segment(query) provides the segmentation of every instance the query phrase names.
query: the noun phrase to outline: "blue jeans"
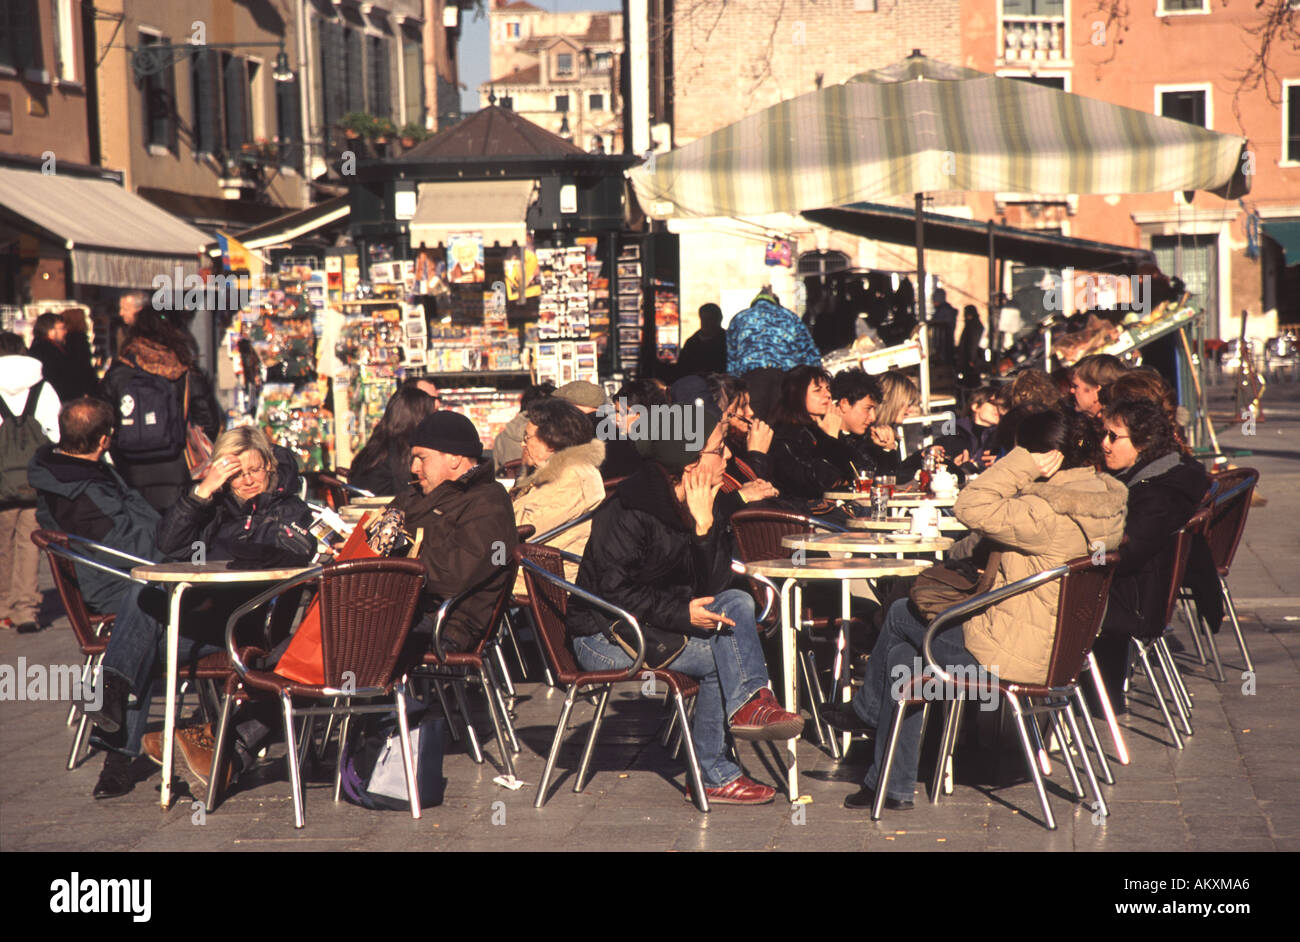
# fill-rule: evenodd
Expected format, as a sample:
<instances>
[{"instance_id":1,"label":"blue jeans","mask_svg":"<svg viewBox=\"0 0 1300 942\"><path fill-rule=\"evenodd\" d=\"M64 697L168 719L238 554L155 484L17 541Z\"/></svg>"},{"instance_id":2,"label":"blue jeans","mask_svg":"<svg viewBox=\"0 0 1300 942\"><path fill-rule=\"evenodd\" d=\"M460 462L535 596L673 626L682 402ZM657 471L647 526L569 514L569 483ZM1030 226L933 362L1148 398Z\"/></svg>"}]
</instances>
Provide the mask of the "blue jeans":
<instances>
[{"instance_id":1,"label":"blue jeans","mask_svg":"<svg viewBox=\"0 0 1300 942\"><path fill-rule=\"evenodd\" d=\"M165 658L165 637L168 597L145 586L132 585L120 602L101 666L102 671L112 671L127 682L137 699L127 710L124 731L108 736L97 730L90 739L95 745L134 756L139 755L153 697L163 692L160 671ZM225 651L224 634L226 620L230 612L258 590L254 588L240 591L220 591L188 590L182 598L182 629L178 641L178 664L183 677L186 667L211 654ZM263 720L269 709L271 722L275 720L275 703L268 707L241 707L234 715L238 740L251 745L265 739L272 730ZM288 643L287 639L273 650L263 666L273 666ZM140 605L142 591L146 592L144 608Z\"/></svg>"},{"instance_id":2,"label":"blue jeans","mask_svg":"<svg viewBox=\"0 0 1300 942\"><path fill-rule=\"evenodd\" d=\"M888 742L888 732L894 706L895 668L904 668L908 677L915 673L915 658L923 658L922 647L926 626L914 617L906 599L898 599L889 609L880 634L867 663L864 683L852 701L853 710L864 722L877 728L874 758L863 783L872 790L876 789ZM912 707L905 715L886 792L888 798L906 801L913 800L918 768L922 710ZM932 649L936 661L944 668L976 666L979 662L965 647L959 624L946 629L933 640Z\"/></svg>"},{"instance_id":3,"label":"blue jeans","mask_svg":"<svg viewBox=\"0 0 1300 942\"><path fill-rule=\"evenodd\" d=\"M669 664L668 668L697 679L699 684L692 734L704 784L710 788L721 787L740 777L744 771L730 756L727 740L727 720L762 688L768 686L768 674L756 628L753 599L743 590L729 589L718 594L709 609L732 619L736 624L725 634L712 634L707 638L691 636L684 650ZM633 661L622 649L601 635L573 637L572 646L577 662L586 670L626 669Z\"/></svg>"}]
</instances>

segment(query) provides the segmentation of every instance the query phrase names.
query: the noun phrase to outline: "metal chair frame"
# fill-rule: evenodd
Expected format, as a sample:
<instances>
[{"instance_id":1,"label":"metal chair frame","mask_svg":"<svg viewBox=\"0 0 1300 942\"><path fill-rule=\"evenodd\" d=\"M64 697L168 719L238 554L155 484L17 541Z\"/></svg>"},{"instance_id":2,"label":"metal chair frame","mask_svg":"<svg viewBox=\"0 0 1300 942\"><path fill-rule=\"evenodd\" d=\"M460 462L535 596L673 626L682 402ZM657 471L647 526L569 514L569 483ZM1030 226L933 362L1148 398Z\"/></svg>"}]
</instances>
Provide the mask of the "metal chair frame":
<instances>
[{"instance_id":1,"label":"metal chair frame","mask_svg":"<svg viewBox=\"0 0 1300 942\"><path fill-rule=\"evenodd\" d=\"M1056 828L1040 770L1040 756L1046 756L1036 722L1026 723L1026 717L1051 716L1076 796L1085 797L1069 752L1062 712L1075 742L1080 744L1079 753L1099 814L1110 814L1087 751L1071 701L1078 703L1087 717L1077 679L1091 652L1087 650L1067 683L1048 686L1045 697L1039 694L1035 703L1027 696L1023 706L1019 696L1025 694L1026 685L998 680L999 691L1011 705L1024 756L1037 792L1048 829ZM941 632L955 627L968 616L1003 601L1060 579L1063 599L1068 578L1076 572L1106 568L1104 592L1108 591L1117 554L1106 555L1105 567L1095 567L1089 557L1083 557L982 594L946 609L930 622L923 640L924 665L943 683L951 686L955 680L937 661L932 650L933 639ZM937 804L945 771L956 743L965 699L965 688L958 688L956 697L949 701L931 788L931 802ZM906 709L919 701L905 697L895 702L884 761L880 770L871 818L878 821L882 814L890 775ZM1085 722L1093 750L1104 759L1103 749L1091 720ZM1091 638L1099 632L1105 606L1096 609ZM1058 608L1057 637L1053 649L1053 662L1059 642L1062 613ZM924 709L928 710L928 701L921 700ZM1037 747L1031 743L1031 731Z\"/></svg>"},{"instance_id":2,"label":"metal chair frame","mask_svg":"<svg viewBox=\"0 0 1300 942\"><path fill-rule=\"evenodd\" d=\"M807 703L814 720L813 728L820 746L829 750L833 758L842 759L839 733L822 718L822 710L827 704L827 695L821 684L812 651L806 645L801 645L795 665L807 694ZM781 518L782 522L828 532L845 532L847 528L808 515L762 508L744 508L736 514L767 514ZM848 642L846 627L842 624L836 640L836 651L832 674L832 690L838 690L843 684L843 675L848 663ZM769 580L747 575L752 582L761 583L770 600L756 621L760 625L765 622L779 593L774 584ZM740 561L733 561L733 569L742 572ZM806 624L798 613L802 625ZM741 515L741 523L747 519Z\"/></svg>"},{"instance_id":3,"label":"metal chair frame","mask_svg":"<svg viewBox=\"0 0 1300 942\"><path fill-rule=\"evenodd\" d=\"M345 753L352 714L397 712L400 742L412 817L419 820L421 812L413 759L410 753L410 731L406 709L406 682L403 676L393 678L388 687L363 687L347 689L321 685L315 698L334 698L330 706L294 707L292 693L286 690L279 692L286 740L286 753L294 810L295 828L304 828L305 820L300 766L305 756L315 716L342 716L334 786L334 801L339 800L342 762ZM215 807L230 731L229 727L233 703L248 693L242 682L247 680L250 670L244 662L234 637L236 626L245 615L267 604L283 593L305 583L324 580L327 570L345 567L349 569L393 569L414 579L403 637L409 629L416 601L423 584L423 568L419 560L380 558L334 563L327 567L317 566L275 585L238 607L228 619L225 632L227 652L239 682L229 683L221 707L206 805L209 814ZM294 717L304 717L306 721L301 744L294 730ZM392 703L354 705L353 699L369 700L388 696Z\"/></svg>"},{"instance_id":4,"label":"metal chair frame","mask_svg":"<svg viewBox=\"0 0 1300 942\"><path fill-rule=\"evenodd\" d=\"M535 808L541 808L545 801L548 786L570 714L580 688L590 686L599 688L599 697L573 789L575 793L583 791L595 745L613 684L621 682L640 682L645 652L645 641L638 621L631 613L584 590L528 557L527 543L516 548L516 558L524 572L532 607L536 610L541 603L533 589L533 582L538 579L551 583L565 592L627 623L636 638L636 652L631 666L617 679L598 683L584 682L580 679L569 684L534 803ZM689 773L689 782L700 811L707 812L709 807L690 727L690 713L681 691L673 690L673 707L680 726L681 744L685 749ZM562 665L553 664L552 668L557 678L563 675ZM540 612L534 612L539 631L543 631ZM559 557L559 551L548 547L547 552ZM664 740L668 739L671 731L665 729Z\"/></svg>"}]
</instances>

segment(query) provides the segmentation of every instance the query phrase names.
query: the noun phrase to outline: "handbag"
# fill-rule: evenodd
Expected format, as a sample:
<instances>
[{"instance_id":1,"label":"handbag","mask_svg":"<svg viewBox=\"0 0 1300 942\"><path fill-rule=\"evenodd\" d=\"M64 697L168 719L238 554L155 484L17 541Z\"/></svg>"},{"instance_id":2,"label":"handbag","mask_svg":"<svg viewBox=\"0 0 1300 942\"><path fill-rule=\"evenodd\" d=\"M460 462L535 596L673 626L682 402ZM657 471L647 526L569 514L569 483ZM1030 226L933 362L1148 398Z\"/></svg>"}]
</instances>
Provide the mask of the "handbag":
<instances>
[{"instance_id":1,"label":"handbag","mask_svg":"<svg viewBox=\"0 0 1300 942\"><path fill-rule=\"evenodd\" d=\"M665 669L684 650L689 640L685 635L663 630L643 623L641 629L645 642L644 667L651 670ZM609 625L606 636L631 658L635 658L637 649L635 636L630 626L621 619Z\"/></svg>"},{"instance_id":2,"label":"handbag","mask_svg":"<svg viewBox=\"0 0 1300 942\"><path fill-rule=\"evenodd\" d=\"M979 552L961 560L936 564L918 574L909 592L909 600L923 621L930 622L945 610L991 589L1000 563L1001 550L990 549L981 571L978 561Z\"/></svg>"},{"instance_id":3,"label":"handbag","mask_svg":"<svg viewBox=\"0 0 1300 942\"><path fill-rule=\"evenodd\" d=\"M395 713L390 713L364 724L362 734L346 746L341 764L340 779L342 796L350 802L374 810L408 810L409 802L404 765L402 760L399 724ZM442 775L446 720L435 712L408 698L409 741L421 808L442 804L446 780Z\"/></svg>"},{"instance_id":4,"label":"handbag","mask_svg":"<svg viewBox=\"0 0 1300 942\"><path fill-rule=\"evenodd\" d=\"M184 410L183 414L186 425L186 437L184 451L186 463L192 480L200 480L206 475L209 468L214 448L213 443L202 428L189 422L188 415L190 376L187 371L185 379Z\"/></svg>"}]
</instances>

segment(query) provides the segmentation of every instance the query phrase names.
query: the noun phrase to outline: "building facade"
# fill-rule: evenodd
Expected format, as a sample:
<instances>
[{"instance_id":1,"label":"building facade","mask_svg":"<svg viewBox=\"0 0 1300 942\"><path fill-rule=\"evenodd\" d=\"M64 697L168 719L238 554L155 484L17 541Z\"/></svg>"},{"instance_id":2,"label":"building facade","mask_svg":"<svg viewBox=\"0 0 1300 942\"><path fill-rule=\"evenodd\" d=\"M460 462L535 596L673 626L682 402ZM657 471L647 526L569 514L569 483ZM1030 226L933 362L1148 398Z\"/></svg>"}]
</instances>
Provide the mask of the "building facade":
<instances>
[{"instance_id":1,"label":"building facade","mask_svg":"<svg viewBox=\"0 0 1300 942\"><path fill-rule=\"evenodd\" d=\"M482 105L496 104L512 110L591 153L620 153L623 148L622 108L619 81L619 65L623 48L622 14L598 12L551 13L521 0L495 0L489 14L491 79L478 88Z\"/></svg>"},{"instance_id":2,"label":"building facade","mask_svg":"<svg viewBox=\"0 0 1300 942\"><path fill-rule=\"evenodd\" d=\"M1022 78L1146 112L1165 115L1249 139L1245 170L1251 173L1251 192L1238 202L1203 193L1137 195L997 194L979 199L977 212L1002 214L1014 225L1058 228L1070 235L1151 248L1163 272L1182 277L1207 314L1208 337L1237 337L1244 310L1250 337L1273 337L1279 325L1300 323L1300 271L1269 232L1270 225L1300 220L1300 51L1281 39L1270 45L1266 79L1258 71L1269 17L1278 15L1300 29L1300 10L1283 0L1132 0L1122 5L1100 5L1089 0L964 0L962 17L963 65Z\"/></svg>"}]
</instances>

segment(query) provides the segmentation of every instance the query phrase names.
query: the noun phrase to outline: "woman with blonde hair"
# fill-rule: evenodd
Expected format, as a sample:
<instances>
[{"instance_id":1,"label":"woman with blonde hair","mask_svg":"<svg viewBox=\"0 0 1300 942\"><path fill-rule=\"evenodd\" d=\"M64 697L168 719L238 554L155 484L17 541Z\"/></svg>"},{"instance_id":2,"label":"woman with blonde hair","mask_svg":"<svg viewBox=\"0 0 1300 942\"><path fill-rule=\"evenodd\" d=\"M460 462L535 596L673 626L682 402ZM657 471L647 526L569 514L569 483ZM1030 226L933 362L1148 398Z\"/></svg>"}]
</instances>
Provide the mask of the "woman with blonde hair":
<instances>
[{"instance_id":1,"label":"woman with blonde hair","mask_svg":"<svg viewBox=\"0 0 1300 942\"><path fill-rule=\"evenodd\" d=\"M307 531L312 516L310 508L298 497L299 475L295 458L287 449L272 444L264 432L253 426L229 429L217 438L207 474L167 510L159 526L158 548L172 558L190 558L194 542L203 542L207 559L228 559L289 566L307 564L315 554L316 541Z\"/></svg>"},{"instance_id":2,"label":"woman with blonde hair","mask_svg":"<svg viewBox=\"0 0 1300 942\"><path fill-rule=\"evenodd\" d=\"M896 451L898 445L896 428L904 418L919 414L920 391L912 380L900 372L892 370L882 374L879 378L883 398L876 410L876 420L870 431L872 443L887 452Z\"/></svg>"}]
</instances>

